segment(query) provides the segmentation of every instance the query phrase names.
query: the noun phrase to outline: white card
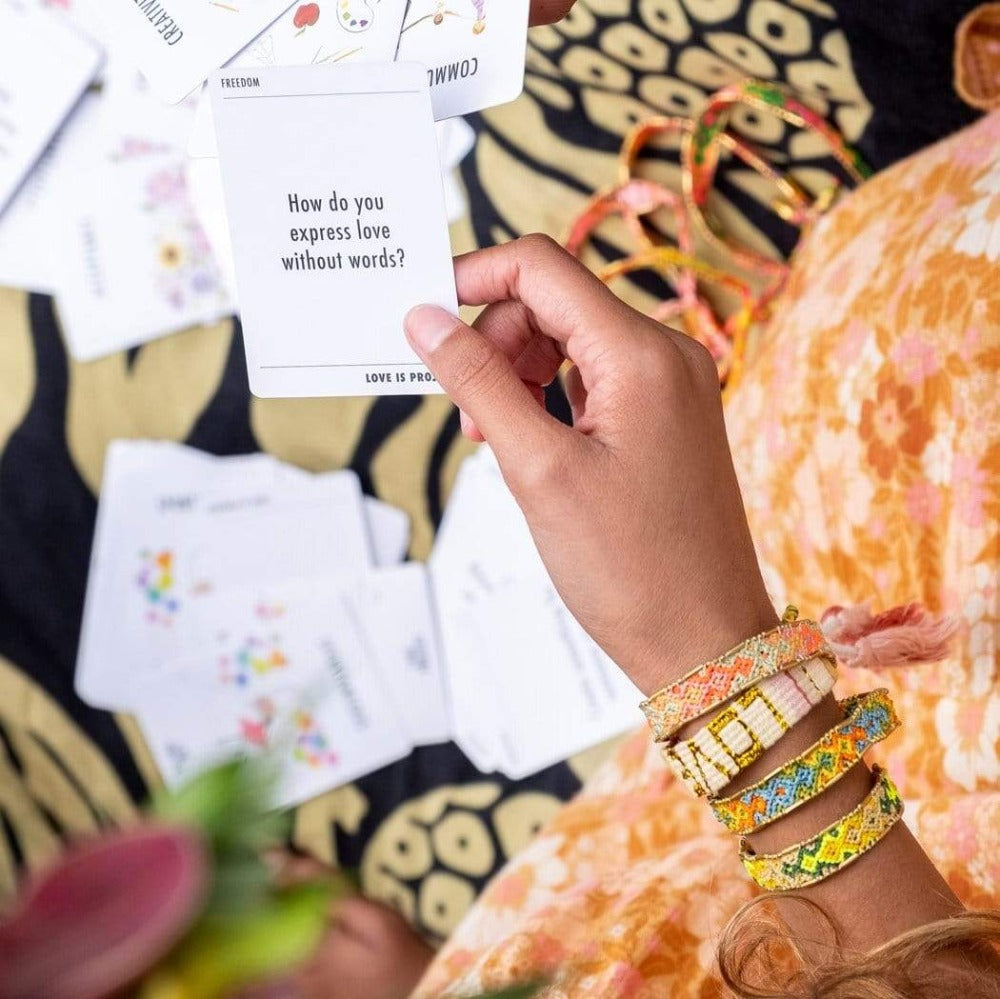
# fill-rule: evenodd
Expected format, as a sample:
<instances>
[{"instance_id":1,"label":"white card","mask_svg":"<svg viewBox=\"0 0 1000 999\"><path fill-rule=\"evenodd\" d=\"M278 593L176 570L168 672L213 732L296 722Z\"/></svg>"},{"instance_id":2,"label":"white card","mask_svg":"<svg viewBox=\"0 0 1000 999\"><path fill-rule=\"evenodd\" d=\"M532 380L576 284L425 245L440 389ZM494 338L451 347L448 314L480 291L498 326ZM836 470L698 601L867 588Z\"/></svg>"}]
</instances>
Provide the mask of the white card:
<instances>
[{"instance_id":1,"label":"white card","mask_svg":"<svg viewBox=\"0 0 1000 999\"><path fill-rule=\"evenodd\" d=\"M441 119L467 114L514 100L523 90L527 32L530 0L411 0L400 40L398 60L420 62L427 68L435 117Z\"/></svg>"},{"instance_id":2,"label":"white card","mask_svg":"<svg viewBox=\"0 0 1000 999\"><path fill-rule=\"evenodd\" d=\"M34 5L16 0L0 0L0 213L4 208L100 67L102 53L61 19Z\"/></svg>"},{"instance_id":3,"label":"white card","mask_svg":"<svg viewBox=\"0 0 1000 999\"><path fill-rule=\"evenodd\" d=\"M414 745L429 745L445 741L451 736L444 689L444 678L439 656L439 644L426 566L412 562L399 567L376 572L346 590L346 597L357 616L373 658L378 665L386 691L394 705L408 736Z\"/></svg>"},{"instance_id":4,"label":"white card","mask_svg":"<svg viewBox=\"0 0 1000 999\"><path fill-rule=\"evenodd\" d=\"M197 324L215 321L231 312L230 297L188 195L182 154L130 157L113 161L98 157L79 177L78 196L61 245L63 261L57 285L57 309L70 350L77 360L91 360Z\"/></svg>"},{"instance_id":5,"label":"white card","mask_svg":"<svg viewBox=\"0 0 1000 999\"><path fill-rule=\"evenodd\" d=\"M529 533L524 518L503 481L491 453L484 448L461 467L430 562L457 743L481 770L499 769L516 780L638 724L641 694L584 632L557 595Z\"/></svg>"},{"instance_id":6,"label":"white card","mask_svg":"<svg viewBox=\"0 0 1000 999\"><path fill-rule=\"evenodd\" d=\"M441 389L408 345L402 327L409 308L427 302L457 311L448 230L426 76L418 65L343 65L332 67L294 67L214 74L211 85L241 307L251 390L260 397L427 394ZM400 169L400 150L405 150L405 169Z\"/></svg>"},{"instance_id":7,"label":"white card","mask_svg":"<svg viewBox=\"0 0 1000 999\"><path fill-rule=\"evenodd\" d=\"M251 581L260 584L335 572L366 572L372 563L358 477L349 471L329 476L303 496L290 495L273 459L266 455L218 459L184 447L160 442L116 441L109 447L94 542L76 674L76 690L82 699L93 706L128 710L136 687L199 636L201 605L225 588Z\"/></svg>"},{"instance_id":8,"label":"white card","mask_svg":"<svg viewBox=\"0 0 1000 999\"><path fill-rule=\"evenodd\" d=\"M74 214L74 196L81 162L90 162L96 141L100 99L95 93L87 93L80 101L75 112L61 128L16 194L10 205L0 216L0 284L53 293L62 272L60 253L54 253L51 233L61 226L60 220Z\"/></svg>"},{"instance_id":9,"label":"white card","mask_svg":"<svg viewBox=\"0 0 1000 999\"><path fill-rule=\"evenodd\" d=\"M372 548L373 564L378 567L392 567L405 560L410 544L411 528L409 515L405 511L372 497L365 496L364 505Z\"/></svg>"},{"instance_id":10,"label":"white card","mask_svg":"<svg viewBox=\"0 0 1000 999\"><path fill-rule=\"evenodd\" d=\"M334 8L332 4L296 4L233 59L226 69L252 69L269 66L334 65L345 62L371 62L388 63L394 61L407 0L350 0ZM193 158L218 157L213 114L209 100L200 103L187 145L188 155Z\"/></svg>"},{"instance_id":11,"label":"white card","mask_svg":"<svg viewBox=\"0 0 1000 999\"><path fill-rule=\"evenodd\" d=\"M118 51L127 51L160 98L170 103L178 103L201 84L211 72L226 62L290 6L286 0L124 0L104 0L97 9Z\"/></svg>"},{"instance_id":12,"label":"white card","mask_svg":"<svg viewBox=\"0 0 1000 999\"><path fill-rule=\"evenodd\" d=\"M197 651L166 665L166 677L138 691L135 712L168 785L175 785L212 760L243 754L270 753L281 768L276 805L289 806L377 769L406 755L412 747L343 597L341 583L312 581L264 587L239 587L218 595L199 609L210 625Z\"/></svg>"}]
</instances>

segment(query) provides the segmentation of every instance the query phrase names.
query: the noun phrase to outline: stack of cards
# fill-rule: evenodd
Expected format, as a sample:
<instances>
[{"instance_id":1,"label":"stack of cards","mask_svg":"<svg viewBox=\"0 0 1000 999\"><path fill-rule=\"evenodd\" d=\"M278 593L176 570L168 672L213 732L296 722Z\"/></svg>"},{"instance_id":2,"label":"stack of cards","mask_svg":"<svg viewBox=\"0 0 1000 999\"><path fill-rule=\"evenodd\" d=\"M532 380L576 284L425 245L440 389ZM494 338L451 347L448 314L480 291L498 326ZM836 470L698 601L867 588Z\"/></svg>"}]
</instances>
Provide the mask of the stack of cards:
<instances>
[{"instance_id":1,"label":"stack of cards","mask_svg":"<svg viewBox=\"0 0 1000 999\"><path fill-rule=\"evenodd\" d=\"M356 476L349 471L313 476L262 455L218 459L169 442L113 442L107 456L76 674L77 693L93 706L136 713L167 783L176 783L208 761L237 752L270 752L282 765L278 804L300 801L406 755L416 745L443 741L449 730L428 583L423 565L400 565L408 546L409 520L401 511L363 496Z\"/></svg>"},{"instance_id":2,"label":"stack of cards","mask_svg":"<svg viewBox=\"0 0 1000 999\"><path fill-rule=\"evenodd\" d=\"M176 784L205 764L236 754L266 754L281 767L276 804L296 803L399 759L416 747L453 739L480 770L521 778L636 725L640 693L577 625L555 592L515 503L486 448L463 464L429 565L404 561L410 527L404 513L361 494L357 477L348 471L313 476L263 455L219 459L170 443L117 441L108 451L77 666L76 691L91 706L135 713L167 784Z\"/></svg>"},{"instance_id":3,"label":"stack of cards","mask_svg":"<svg viewBox=\"0 0 1000 999\"><path fill-rule=\"evenodd\" d=\"M501 770L515 780L636 726L641 693L578 625L555 591L518 507L505 484L490 451L484 447L461 467L429 564L447 673L454 739L481 771Z\"/></svg>"}]
</instances>

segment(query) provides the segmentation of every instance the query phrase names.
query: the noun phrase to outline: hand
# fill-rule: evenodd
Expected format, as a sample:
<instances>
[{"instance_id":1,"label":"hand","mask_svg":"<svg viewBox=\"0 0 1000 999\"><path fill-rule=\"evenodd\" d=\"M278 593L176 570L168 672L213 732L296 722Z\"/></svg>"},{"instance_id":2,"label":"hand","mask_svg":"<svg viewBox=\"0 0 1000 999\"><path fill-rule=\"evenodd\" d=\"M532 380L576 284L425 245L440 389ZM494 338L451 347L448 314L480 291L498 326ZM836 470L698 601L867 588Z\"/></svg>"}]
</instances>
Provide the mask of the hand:
<instances>
[{"instance_id":1,"label":"hand","mask_svg":"<svg viewBox=\"0 0 1000 999\"><path fill-rule=\"evenodd\" d=\"M562 19L573 6L574 0L532 0L531 4L530 23L534 25L549 24Z\"/></svg>"},{"instance_id":2,"label":"hand","mask_svg":"<svg viewBox=\"0 0 1000 999\"><path fill-rule=\"evenodd\" d=\"M465 432L490 444L558 591L581 625L647 694L753 634L777 623L757 565L728 446L715 364L700 344L629 309L582 265L545 236L528 236L515 242L459 257L454 268L461 303L487 306L472 329L433 305L415 308L405 320L408 340L462 411ZM541 406L542 387L554 379L566 358L574 363L565 378L575 426L562 425Z\"/></svg>"}]
</instances>

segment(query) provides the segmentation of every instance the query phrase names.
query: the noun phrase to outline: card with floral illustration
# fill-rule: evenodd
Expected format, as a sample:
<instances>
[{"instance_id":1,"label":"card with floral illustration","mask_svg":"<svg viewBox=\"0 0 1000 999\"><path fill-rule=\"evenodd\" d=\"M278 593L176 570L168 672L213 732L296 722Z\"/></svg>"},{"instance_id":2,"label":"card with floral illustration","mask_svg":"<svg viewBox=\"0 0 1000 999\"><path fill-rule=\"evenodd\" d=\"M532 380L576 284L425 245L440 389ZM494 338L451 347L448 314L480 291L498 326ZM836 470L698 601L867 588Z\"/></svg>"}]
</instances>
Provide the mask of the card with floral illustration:
<instances>
[{"instance_id":1,"label":"card with floral illustration","mask_svg":"<svg viewBox=\"0 0 1000 999\"><path fill-rule=\"evenodd\" d=\"M370 538L357 475L349 471L332 473L310 488L290 488L274 459L262 454L220 458L167 442L117 441L110 446L105 466L76 672L76 690L85 703L108 709L129 710L137 685L160 674L167 661L213 640L217 615L201 610L228 588L251 583L258 586L337 572L364 574L371 568ZM249 670L257 676L259 660L275 667L280 645L267 646L277 632L268 627L252 634L257 644L244 649ZM231 647L233 676L242 675L236 646Z\"/></svg>"},{"instance_id":2,"label":"card with floral illustration","mask_svg":"<svg viewBox=\"0 0 1000 999\"><path fill-rule=\"evenodd\" d=\"M232 300L188 193L182 155L148 149L144 144L122 143L116 148L100 152L78 177L77 193L63 226L62 261L57 289L57 310L71 354L79 361L92 360L198 324L214 322L232 311Z\"/></svg>"},{"instance_id":3,"label":"card with floral illustration","mask_svg":"<svg viewBox=\"0 0 1000 999\"><path fill-rule=\"evenodd\" d=\"M366 774L406 755L413 746L345 600L344 582L331 578L325 581L297 582L261 587L236 587L217 595L203 610L208 633L195 650L167 665L168 677L138 692L135 712L168 785L179 782L207 761L241 755L268 754L279 768L280 780L276 805L291 805Z\"/></svg>"}]
</instances>

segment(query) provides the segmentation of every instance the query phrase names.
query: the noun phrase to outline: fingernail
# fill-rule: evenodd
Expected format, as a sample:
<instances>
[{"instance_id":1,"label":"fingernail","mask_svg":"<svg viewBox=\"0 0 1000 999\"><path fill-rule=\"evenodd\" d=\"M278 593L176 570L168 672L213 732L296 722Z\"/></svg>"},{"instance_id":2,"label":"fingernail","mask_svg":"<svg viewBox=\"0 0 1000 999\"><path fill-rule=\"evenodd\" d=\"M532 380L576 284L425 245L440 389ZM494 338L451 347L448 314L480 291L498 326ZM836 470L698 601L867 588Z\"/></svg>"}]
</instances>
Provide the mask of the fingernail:
<instances>
[{"instance_id":1,"label":"fingernail","mask_svg":"<svg viewBox=\"0 0 1000 999\"><path fill-rule=\"evenodd\" d=\"M412 345L422 355L432 354L457 327L459 320L445 309L432 305L422 305L411 309L404 319L404 327L406 334Z\"/></svg>"}]
</instances>

